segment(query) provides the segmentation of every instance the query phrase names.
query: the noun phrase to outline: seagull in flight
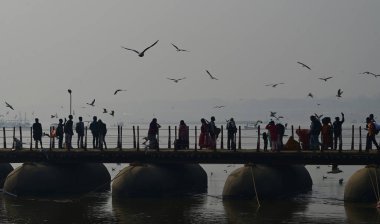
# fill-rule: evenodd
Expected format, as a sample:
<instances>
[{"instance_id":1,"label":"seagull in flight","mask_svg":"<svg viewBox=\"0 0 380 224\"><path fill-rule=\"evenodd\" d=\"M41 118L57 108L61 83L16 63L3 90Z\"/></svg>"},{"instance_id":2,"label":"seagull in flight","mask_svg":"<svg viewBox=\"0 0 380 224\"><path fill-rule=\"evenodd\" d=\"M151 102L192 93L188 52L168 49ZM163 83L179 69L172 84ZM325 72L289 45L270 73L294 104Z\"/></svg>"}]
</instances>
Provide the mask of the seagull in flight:
<instances>
[{"instance_id":1,"label":"seagull in flight","mask_svg":"<svg viewBox=\"0 0 380 224\"><path fill-rule=\"evenodd\" d=\"M270 117L276 117L277 112L274 112L270 111Z\"/></svg>"},{"instance_id":2,"label":"seagull in flight","mask_svg":"<svg viewBox=\"0 0 380 224\"><path fill-rule=\"evenodd\" d=\"M323 115L323 114L318 115L317 113L314 113L315 117L319 120Z\"/></svg>"},{"instance_id":3,"label":"seagull in flight","mask_svg":"<svg viewBox=\"0 0 380 224\"><path fill-rule=\"evenodd\" d=\"M301 67L304 67L310 70L312 69L307 65L301 62L296 62L301 65L303 66Z\"/></svg>"},{"instance_id":4,"label":"seagull in flight","mask_svg":"<svg viewBox=\"0 0 380 224\"><path fill-rule=\"evenodd\" d=\"M175 48L177 52L182 52L180 51L185 52L190 52L188 50L182 49L178 47L172 43L171 43L174 48Z\"/></svg>"},{"instance_id":5,"label":"seagull in flight","mask_svg":"<svg viewBox=\"0 0 380 224\"><path fill-rule=\"evenodd\" d=\"M217 106L219 105L215 106L214 107L214 108L219 109L226 107L223 105Z\"/></svg>"},{"instance_id":6,"label":"seagull in flight","mask_svg":"<svg viewBox=\"0 0 380 224\"><path fill-rule=\"evenodd\" d=\"M57 118L58 117L57 113L53 115L51 115L51 120L53 118Z\"/></svg>"},{"instance_id":7,"label":"seagull in flight","mask_svg":"<svg viewBox=\"0 0 380 224\"><path fill-rule=\"evenodd\" d=\"M311 98L313 98L314 97L312 93L309 93L307 96Z\"/></svg>"},{"instance_id":8,"label":"seagull in flight","mask_svg":"<svg viewBox=\"0 0 380 224\"><path fill-rule=\"evenodd\" d=\"M177 83L181 80L183 80L187 78L185 77L177 79L173 78L167 78L167 79L172 81L176 83Z\"/></svg>"},{"instance_id":9,"label":"seagull in flight","mask_svg":"<svg viewBox=\"0 0 380 224\"><path fill-rule=\"evenodd\" d=\"M103 113L108 113L108 110L105 108L103 108Z\"/></svg>"},{"instance_id":10,"label":"seagull in flight","mask_svg":"<svg viewBox=\"0 0 380 224\"><path fill-rule=\"evenodd\" d=\"M95 100L94 98L93 101L90 103L86 103L86 104L94 107L95 105L94 106Z\"/></svg>"},{"instance_id":11,"label":"seagull in flight","mask_svg":"<svg viewBox=\"0 0 380 224\"><path fill-rule=\"evenodd\" d=\"M269 84L264 85L266 86L270 86L274 88L279 85L282 84L286 84L282 82L281 83Z\"/></svg>"},{"instance_id":12,"label":"seagull in flight","mask_svg":"<svg viewBox=\"0 0 380 224\"><path fill-rule=\"evenodd\" d=\"M337 97L339 98L342 97L343 91L340 89L339 88L336 96Z\"/></svg>"},{"instance_id":13,"label":"seagull in flight","mask_svg":"<svg viewBox=\"0 0 380 224\"><path fill-rule=\"evenodd\" d=\"M158 43L159 40L157 40L157 41L148 47L146 48L141 52L138 51L133 49L128 48L121 46L123 49L129 50L134 52L138 54L139 57L143 57L146 51Z\"/></svg>"},{"instance_id":14,"label":"seagull in flight","mask_svg":"<svg viewBox=\"0 0 380 224\"><path fill-rule=\"evenodd\" d=\"M207 73L212 80L219 80L217 78L212 75L211 74L207 69L206 71Z\"/></svg>"},{"instance_id":15,"label":"seagull in flight","mask_svg":"<svg viewBox=\"0 0 380 224\"><path fill-rule=\"evenodd\" d=\"M115 89L114 95L115 95L119 92L123 91L127 91L128 90L118 89L116 91Z\"/></svg>"},{"instance_id":16,"label":"seagull in flight","mask_svg":"<svg viewBox=\"0 0 380 224\"><path fill-rule=\"evenodd\" d=\"M6 106L7 107L13 110L15 109L9 104L10 103L5 102Z\"/></svg>"},{"instance_id":17,"label":"seagull in flight","mask_svg":"<svg viewBox=\"0 0 380 224\"><path fill-rule=\"evenodd\" d=\"M317 78L326 82L328 81L326 80L333 78L331 76L329 77L321 78Z\"/></svg>"},{"instance_id":18,"label":"seagull in flight","mask_svg":"<svg viewBox=\"0 0 380 224\"><path fill-rule=\"evenodd\" d=\"M114 110L111 110L110 115L113 116L114 116L114 112L115 114Z\"/></svg>"}]
</instances>

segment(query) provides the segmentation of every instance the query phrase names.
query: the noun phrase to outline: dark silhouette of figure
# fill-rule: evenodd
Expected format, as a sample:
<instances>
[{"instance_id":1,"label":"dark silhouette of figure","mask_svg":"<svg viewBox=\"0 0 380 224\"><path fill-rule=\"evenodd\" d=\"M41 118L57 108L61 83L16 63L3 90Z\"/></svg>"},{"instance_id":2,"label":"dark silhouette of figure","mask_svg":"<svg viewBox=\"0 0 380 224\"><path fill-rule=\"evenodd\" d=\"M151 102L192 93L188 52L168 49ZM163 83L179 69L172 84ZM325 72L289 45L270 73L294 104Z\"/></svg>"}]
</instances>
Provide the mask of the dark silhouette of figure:
<instances>
[{"instance_id":1,"label":"dark silhouette of figure","mask_svg":"<svg viewBox=\"0 0 380 224\"><path fill-rule=\"evenodd\" d=\"M279 151L283 149L284 144L283 143L283 139L285 132L285 126L283 124L279 123L276 124L277 135L278 141L277 140L278 145L278 149Z\"/></svg>"},{"instance_id":2,"label":"dark silhouette of figure","mask_svg":"<svg viewBox=\"0 0 380 224\"><path fill-rule=\"evenodd\" d=\"M209 125L207 121L203 118L201 120L201 132L199 136L199 143L200 149L206 148L210 146L210 140L209 129Z\"/></svg>"},{"instance_id":3,"label":"dark silhouette of figure","mask_svg":"<svg viewBox=\"0 0 380 224\"><path fill-rule=\"evenodd\" d=\"M97 118L95 115L93 118L93 122L91 123L89 128L91 131L93 138L93 147L94 149L98 148L99 144L99 130Z\"/></svg>"},{"instance_id":4,"label":"dark silhouette of figure","mask_svg":"<svg viewBox=\"0 0 380 224\"><path fill-rule=\"evenodd\" d=\"M372 150L372 142L376 147L379 152L380 149L375 137L376 133L376 129L374 121L369 117L366 118L366 123L367 123L366 127L368 131L366 141L366 149L367 153L371 148Z\"/></svg>"},{"instance_id":5,"label":"dark silhouette of figure","mask_svg":"<svg viewBox=\"0 0 380 224\"><path fill-rule=\"evenodd\" d=\"M78 117L79 121L76 125L76 129L75 129L78 136L77 141L77 147L80 148L84 148L83 142L84 132L84 126L83 119L82 117Z\"/></svg>"},{"instance_id":6,"label":"dark silhouette of figure","mask_svg":"<svg viewBox=\"0 0 380 224\"><path fill-rule=\"evenodd\" d=\"M217 128L215 124L215 117L213 116L212 115L211 120L209 123L209 127L210 141L210 148L216 150L216 144L217 134L220 134L218 133L217 132Z\"/></svg>"},{"instance_id":7,"label":"dark silhouette of figure","mask_svg":"<svg viewBox=\"0 0 380 224\"><path fill-rule=\"evenodd\" d=\"M157 123L157 119L155 118L153 118L149 126L148 134L149 146L150 149L157 149L155 150L159 151L159 146L157 138L158 132L159 134L159 129L161 126Z\"/></svg>"},{"instance_id":8,"label":"dark silhouette of figure","mask_svg":"<svg viewBox=\"0 0 380 224\"><path fill-rule=\"evenodd\" d=\"M73 116L71 115L68 116L69 120L67 121L65 121L64 127L65 139L66 147L68 150L69 152L72 148L73 150L72 143L72 137L74 133L73 132L73 120L72 122Z\"/></svg>"},{"instance_id":9,"label":"dark silhouette of figure","mask_svg":"<svg viewBox=\"0 0 380 224\"><path fill-rule=\"evenodd\" d=\"M56 130L56 135L58 139L58 147L59 149L63 149L63 143L64 131L64 127L63 120L61 119L59 119L59 123Z\"/></svg>"},{"instance_id":10,"label":"dark silhouette of figure","mask_svg":"<svg viewBox=\"0 0 380 224\"><path fill-rule=\"evenodd\" d=\"M98 126L99 140L98 138L99 143L99 147L102 152L104 147L105 150L106 148L107 150L106 140L105 142L105 137L107 133L107 128L105 123L100 119L98 121Z\"/></svg>"},{"instance_id":11,"label":"dark silhouette of figure","mask_svg":"<svg viewBox=\"0 0 380 224\"><path fill-rule=\"evenodd\" d=\"M310 116L311 123L310 128L310 149L313 150L319 150L319 146L321 145L319 141L319 136L321 131L321 127L322 127L321 123L314 115Z\"/></svg>"},{"instance_id":12,"label":"dark silhouette of figure","mask_svg":"<svg viewBox=\"0 0 380 224\"><path fill-rule=\"evenodd\" d=\"M188 149L189 147L189 134L188 127L184 121L182 120L181 119L178 131L178 139L176 140L175 149Z\"/></svg>"},{"instance_id":13,"label":"dark silhouette of figure","mask_svg":"<svg viewBox=\"0 0 380 224\"><path fill-rule=\"evenodd\" d=\"M339 140L339 150L342 150L342 124L343 124L345 120L344 115L345 114L341 113L342 117L342 119L341 121L339 117L335 117L335 122L334 120L333 125L334 143L334 150L337 150L338 142Z\"/></svg>"},{"instance_id":14,"label":"dark silhouette of figure","mask_svg":"<svg viewBox=\"0 0 380 224\"><path fill-rule=\"evenodd\" d=\"M274 121L271 121L267 124L266 129L268 130L271 142L271 150L274 151L278 151L278 135L277 126L276 126Z\"/></svg>"},{"instance_id":15,"label":"dark silhouette of figure","mask_svg":"<svg viewBox=\"0 0 380 224\"><path fill-rule=\"evenodd\" d=\"M264 151L267 151L268 145L268 136L266 132L263 132L262 136L264 145Z\"/></svg>"},{"instance_id":16,"label":"dark silhouette of figure","mask_svg":"<svg viewBox=\"0 0 380 224\"><path fill-rule=\"evenodd\" d=\"M35 148L38 149L38 142L40 142L41 149L43 148L42 145L42 137L43 133L42 130L42 126L40 122L39 124L39 119L37 118L35 118L35 122L32 126L33 134L33 138L35 142Z\"/></svg>"},{"instance_id":17,"label":"dark silhouette of figure","mask_svg":"<svg viewBox=\"0 0 380 224\"><path fill-rule=\"evenodd\" d=\"M322 120L321 134L322 144L322 148L320 149L325 150L331 148L332 150L333 146L333 127L331 123L331 118L329 117L324 117Z\"/></svg>"},{"instance_id":18,"label":"dark silhouette of figure","mask_svg":"<svg viewBox=\"0 0 380 224\"><path fill-rule=\"evenodd\" d=\"M233 118L230 118L230 119L227 124L227 137L227 149L230 150L236 150L236 143L235 138L237 130L237 128L235 122Z\"/></svg>"}]
</instances>

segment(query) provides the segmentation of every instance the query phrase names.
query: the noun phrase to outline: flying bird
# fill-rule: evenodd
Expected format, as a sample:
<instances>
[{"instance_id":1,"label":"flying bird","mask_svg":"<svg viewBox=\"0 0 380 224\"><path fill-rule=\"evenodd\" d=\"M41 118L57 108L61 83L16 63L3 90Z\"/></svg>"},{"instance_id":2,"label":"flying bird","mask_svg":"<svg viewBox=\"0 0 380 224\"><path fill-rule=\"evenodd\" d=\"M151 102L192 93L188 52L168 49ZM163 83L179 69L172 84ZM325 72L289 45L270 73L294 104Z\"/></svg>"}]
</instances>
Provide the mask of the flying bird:
<instances>
[{"instance_id":1,"label":"flying bird","mask_svg":"<svg viewBox=\"0 0 380 224\"><path fill-rule=\"evenodd\" d=\"M277 112L274 112L270 111L270 117L276 117Z\"/></svg>"},{"instance_id":2,"label":"flying bird","mask_svg":"<svg viewBox=\"0 0 380 224\"><path fill-rule=\"evenodd\" d=\"M90 103L86 103L86 104L94 107L95 105L94 106L95 100L94 98L93 101Z\"/></svg>"},{"instance_id":3,"label":"flying bird","mask_svg":"<svg viewBox=\"0 0 380 224\"><path fill-rule=\"evenodd\" d=\"M186 77L184 77L182 78L177 79L173 78L167 78L167 79L172 81L176 83L177 83L182 80L186 79Z\"/></svg>"},{"instance_id":4,"label":"flying bird","mask_svg":"<svg viewBox=\"0 0 380 224\"><path fill-rule=\"evenodd\" d=\"M339 98L342 97L343 91L340 89L339 88L336 96L337 97Z\"/></svg>"},{"instance_id":5,"label":"flying bird","mask_svg":"<svg viewBox=\"0 0 380 224\"><path fill-rule=\"evenodd\" d=\"M210 73L207 69L206 71L207 73L212 80L219 80L217 78L210 74Z\"/></svg>"},{"instance_id":6,"label":"flying bird","mask_svg":"<svg viewBox=\"0 0 380 224\"><path fill-rule=\"evenodd\" d=\"M5 102L6 106L7 107L13 110L15 109L9 104L10 103Z\"/></svg>"},{"instance_id":7,"label":"flying bird","mask_svg":"<svg viewBox=\"0 0 380 224\"><path fill-rule=\"evenodd\" d=\"M138 54L139 57L143 57L146 51L158 43L159 40L157 40L157 41L148 47L146 48L141 52L138 51L133 49L128 48L121 46L122 48L128 50L133 51Z\"/></svg>"},{"instance_id":8,"label":"flying bird","mask_svg":"<svg viewBox=\"0 0 380 224\"><path fill-rule=\"evenodd\" d=\"M318 115L317 113L314 113L315 117L319 120L323 115L323 114Z\"/></svg>"},{"instance_id":9,"label":"flying bird","mask_svg":"<svg viewBox=\"0 0 380 224\"><path fill-rule=\"evenodd\" d=\"M53 118L57 118L57 116L58 118L57 113L53 115L51 115L51 120Z\"/></svg>"},{"instance_id":10,"label":"flying bird","mask_svg":"<svg viewBox=\"0 0 380 224\"><path fill-rule=\"evenodd\" d=\"M180 51L185 52L190 52L187 50L179 48L175 45L172 43L171 43L174 48L175 48L177 52L182 52Z\"/></svg>"},{"instance_id":11,"label":"flying bird","mask_svg":"<svg viewBox=\"0 0 380 224\"><path fill-rule=\"evenodd\" d=\"M297 63L310 70L312 69L307 65L301 62L297 62Z\"/></svg>"},{"instance_id":12,"label":"flying bird","mask_svg":"<svg viewBox=\"0 0 380 224\"><path fill-rule=\"evenodd\" d=\"M341 178L339 180L339 184L343 184L343 180L345 179Z\"/></svg>"},{"instance_id":13,"label":"flying bird","mask_svg":"<svg viewBox=\"0 0 380 224\"><path fill-rule=\"evenodd\" d=\"M110 115L113 116L114 116L114 112L115 114L114 110L111 110Z\"/></svg>"},{"instance_id":14,"label":"flying bird","mask_svg":"<svg viewBox=\"0 0 380 224\"><path fill-rule=\"evenodd\" d=\"M103 108L103 113L108 113L108 112L106 108Z\"/></svg>"},{"instance_id":15,"label":"flying bird","mask_svg":"<svg viewBox=\"0 0 380 224\"><path fill-rule=\"evenodd\" d=\"M264 85L266 86L270 86L274 88L278 85L282 84L286 84L282 82L281 83L269 84Z\"/></svg>"},{"instance_id":16,"label":"flying bird","mask_svg":"<svg viewBox=\"0 0 380 224\"><path fill-rule=\"evenodd\" d=\"M116 91L115 89L114 95L115 95L119 92L123 91L127 91L128 90L118 89Z\"/></svg>"},{"instance_id":17,"label":"flying bird","mask_svg":"<svg viewBox=\"0 0 380 224\"><path fill-rule=\"evenodd\" d=\"M313 98L314 97L312 93L309 93L307 96L311 98Z\"/></svg>"},{"instance_id":18,"label":"flying bird","mask_svg":"<svg viewBox=\"0 0 380 224\"><path fill-rule=\"evenodd\" d=\"M220 105L219 107L218 105L213 107L217 109L224 108L225 106L224 105Z\"/></svg>"},{"instance_id":19,"label":"flying bird","mask_svg":"<svg viewBox=\"0 0 380 224\"><path fill-rule=\"evenodd\" d=\"M321 78L317 78L326 82L328 81L326 80L333 78L331 76L329 77Z\"/></svg>"}]
</instances>

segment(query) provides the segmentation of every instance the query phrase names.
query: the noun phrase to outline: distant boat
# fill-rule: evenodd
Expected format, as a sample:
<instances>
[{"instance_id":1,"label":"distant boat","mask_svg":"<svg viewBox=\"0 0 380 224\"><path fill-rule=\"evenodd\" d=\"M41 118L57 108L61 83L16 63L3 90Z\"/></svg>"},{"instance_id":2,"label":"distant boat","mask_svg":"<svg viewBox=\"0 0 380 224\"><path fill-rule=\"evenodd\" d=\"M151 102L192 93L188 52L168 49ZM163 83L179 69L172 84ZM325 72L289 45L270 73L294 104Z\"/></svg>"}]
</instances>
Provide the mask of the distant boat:
<instances>
[{"instance_id":1,"label":"distant boat","mask_svg":"<svg viewBox=\"0 0 380 224\"><path fill-rule=\"evenodd\" d=\"M258 125L257 125L250 123L246 123L248 124L244 125L244 129L247 130L256 130Z\"/></svg>"}]
</instances>

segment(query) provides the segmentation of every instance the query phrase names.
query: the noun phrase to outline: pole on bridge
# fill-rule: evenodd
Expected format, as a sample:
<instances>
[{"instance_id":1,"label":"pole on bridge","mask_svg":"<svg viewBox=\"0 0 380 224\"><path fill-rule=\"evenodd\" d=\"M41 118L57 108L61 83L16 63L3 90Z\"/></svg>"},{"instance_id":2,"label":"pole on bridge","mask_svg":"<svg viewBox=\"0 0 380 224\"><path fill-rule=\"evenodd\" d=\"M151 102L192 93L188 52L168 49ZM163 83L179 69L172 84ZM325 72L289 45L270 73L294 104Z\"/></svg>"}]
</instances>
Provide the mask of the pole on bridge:
<instances>
[{"instance_id":1,"label":"pole on bridge","mask_svg":"<svg viewBox=\"0 0 380 224\"><path fill-rule=\"evenodd\" d=\"M223 135L223 125L221 125L221 139L220 148L223 149L224 147L224 145L223 140L224 142Z\"/></svg>"},{"instance_id":2,"label":"pole on bridge","mask_svg":"<svg viewBox=\"0 0 380 224\"><path fill-rule=\"evenodd\" d=\"M13 139L12 148L15 148L15 143L14 138L16 137L15 134L16 130L15 132L16 129L14 125L13 130L13 136L12 141Z\"/></svg>"},{"instance_id":3,"label":"pole on bridge","mask_svg":"<svg viewBox=\"0 0 380 224\"><path fill-rule=\"evenodd\" d=\"M122 143L123 131L123 127L121 124L120 129L120 152L122 149Z\"/></svg>"},{"instance_id":4,"label":"pole on bridge","mask_svg":"<svg viewBox=\"0 0 380 224\"><path fill-rule=\"evenodd\" d=\"M351 150L354 150L354 125L352 125L352 130L351 145ZM341 150L342 149L338 150L341 151Z\"/></svg>"},{"instance_id":5,"label":"pole on bridge","mask_svg":"<svg viewBox=\"0 0 380 224\"><path fill-rule=\"evenodd\" d=\"M238 133L239 131L238 142L238 149L241 149L241 127L239 124Z\"/></svg>"},{"instance_id":6,"label":"pole on bridge","mask_svg":"<svg viewBox=\"0 0 380 224\"><path fill-rule=\"evenodd\" d=\"M85 130L85 139L84 148L86 152L87 150L87 142L88 138L87 140L88 134L87 136L88 132L88 128L86 125ZM53 141L54 143L54 140Z\"/></svg>"},{"instance_id":7,"label":"pole on bridge","mask_svg":"<svg viewBox=\"0 0 380 224\"><path fill-rule=\"evenodd\" d=\"M197 150L197 126L195 126L195 148L194 148L196 152Z\"/></svg>"},{"instance_id":8,"label":"pole on bridge","mask_svg":"<svg viewBox=\"0 0 380 224\"><path fill-rule=\"evenodd\" d=\"M117 125L117 148L120 149L120 127L121 126Z\"/></svg>"},{"instance_id":9,"label":"pole on bridge","mask_svg":"<svg viewBox=\"0 0 380 224\"><path fill-rule=\"evenodd\" d=\"M3 127L3 148L6 149L6 134L5 127Z\"/></svg>"},{"instance_id":10,"label":"pole on bridge","mask_svg":"<svg viewBox=\"0 0 380 224\"><path fill-rule=\"evenodd\" d=\"M33 130L31 126L30 131L30 150L32 150L33 138L32 139Z\"/></svg>"},{"instance_id":11,"label":"pole on bridge","mask_svg":"<svg viewBox=\"0 0 380 224\"><path fill-rule=\"evenodd\" d=\"M175 135L175 140L177 140L177 126L173 127L176 129L174 131Z\"/></svg>"},{"instance_id":12,"label":"pole on bridge","mask_svg":"<svg viewBox=\"0 0 380 224\"><path fill-rule=\"evenodd\" d=\"M361 129L362 129L360 125L359 127L359 152L363 151L362 150L362 138Z\"/></svg>"},{"instance_id":13,"label":"pole on bridge","mask_svg":"<svg viewBox=\"0 0 380 224\"><path fill-rule=\"evenodd\" d=\"M159 129L157 129L157 147L156 151L159 151L160 146L159 148L159 141L160 143L159 138Z\"/></svg>"},{"instance_id":14,"label":"pole on bridge","mask_svg":"<svg viewBox=\"0 0 380 224\"><path fill-rule=\"evenodd\" d=\"M53 150L52 149L52 136L49 135L49 151ZM52 132L52 128L50 125L49 131L50 135Z\"/></svg>"},{"instance_id":15,"label":"pole on bridge","mask_svg":"<svg viewBox=\"0 0 380 224\"><path fill-rule=\"evenodd\" d=\"M141 149L140 148L139 141L139 126L137 126L137 142L136 140L137 150Z\"/></svg>"},{"instance_id":16,"label":"pole on bridge","mask_svg":"<svg viewBox=\"0 0 380 224\"><path fill-rule=\"evenodd\" d=\"M20 140L20 142L22 142L22 128L23 127L19 126ZM23 148L22 143L21 145L21 150Z\"/></svg>"},{"instance_id":17,"label":"pole on bridge","mask_svg":"<svg viewBox=\"0 0 380 224\"><path fill-rule=\"evenodd\" d=\"M168 129L168 148L171 149L171 128L169 124Z\"/></svg>"},{"instance_id":18,"label":"pole on bridge","mask_svg":"<svg viewBox=\"0 0 380 224\"><path fill-rule=\"evenodd\" d=\"M133 148L136 149L137 148L136 145L136 137L135 126L133 126Z\"/></svg>"},{"instance_id":19,"label":"pole on bridge","mask_svg":"<svg viewBox=\"0 0 380 224\"><path fill-rule=\"evenodd\" d=\"M257 139L258 137L257 142L257 147L256 151L259 152L260 150L260 135L261 137L260 128L260 124L257 129L258 134Z\"/></svg>"},{"instance_id":20,"label":"pole on bridge","mask_svg":"<svg viewBox=\"0 0 380 224\"><path fill-rule=\"evenodd\" d=\"M53 128L53 132L55 133L55 136L52 137L52 147L54 150L55 146L55 141L56 133L55 126L51 127Z\"/></svg>"}]
</instances>

